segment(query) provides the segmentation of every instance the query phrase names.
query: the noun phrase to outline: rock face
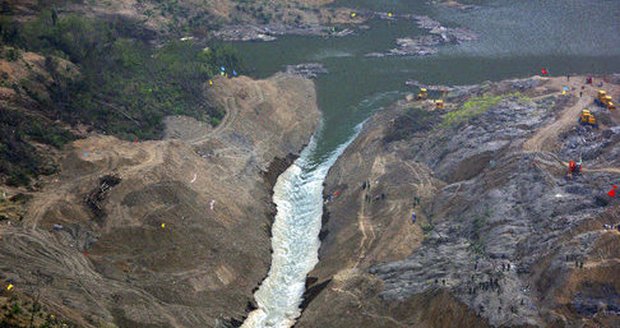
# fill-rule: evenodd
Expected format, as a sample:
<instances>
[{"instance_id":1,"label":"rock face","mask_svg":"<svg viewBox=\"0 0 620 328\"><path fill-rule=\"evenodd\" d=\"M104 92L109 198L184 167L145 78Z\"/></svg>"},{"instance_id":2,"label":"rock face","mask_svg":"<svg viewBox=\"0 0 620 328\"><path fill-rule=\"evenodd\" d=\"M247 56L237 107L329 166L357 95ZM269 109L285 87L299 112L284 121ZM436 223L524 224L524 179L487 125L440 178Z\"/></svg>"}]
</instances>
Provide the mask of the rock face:
<instances>
[{"instance_id":1,"label":"rock face","mask_svg":"<svg viewBox=\"0 0 620 328\"><path fill-rule=\"evenodd\" d=\"M618 262L620 233L607 226L620 224L620 201L605 194L620 177L619 114L590 106L596 90L586 86L583 97L559 95L565 80L532 78L464 87L452 87L445 100L456 110L444 111L411 108L400 105L374 115L359 137L332 168L325 184L328 195L340 194L326 205L319 264L311 274L310 287L320 286L322 290L313 293L297 327L432 327L453 326L456 321L459 327L508 326L573 326L583 323L595 326L616 326L620 321L618 311L620 266ZM576 122L579 111L586 106L591 107L602 123L599 129L580 126ZM578 159L580 153L585 161L582 174L568 178L566 162ZM620 95L620 85L605 84L614 96ZM581 82L570 82L571 90L579 90ZM419 101L414 107L428 108Z\"/></svg>"},{"instance_id":2,"label":"rock face","mask_svg":"<svg viewBox=\"0 0 620 328\"><path fill-rule=\"evenodd\" d=\"M215 129L188 118L168 118L168 135L177 139L132 143L105 136L95 136L74 142L62 160L62 172L53 183L35 195L20 225L0 223L0 271L5 279L13 279L16 291L38 290L47 308L81 327L96 327L112 323L119 327L194 327L221 326L242 319L253 301L252 292L266 275L270 264L270 226L274 209L271 200L272 179L287 167L285 163L307 143L319 120L313 83L307 79L281 74L266 80L255 81L245 77L215 80L205 91L213 102L226 108L227 114L222 123Z\"/></svg>"}]
</instances>

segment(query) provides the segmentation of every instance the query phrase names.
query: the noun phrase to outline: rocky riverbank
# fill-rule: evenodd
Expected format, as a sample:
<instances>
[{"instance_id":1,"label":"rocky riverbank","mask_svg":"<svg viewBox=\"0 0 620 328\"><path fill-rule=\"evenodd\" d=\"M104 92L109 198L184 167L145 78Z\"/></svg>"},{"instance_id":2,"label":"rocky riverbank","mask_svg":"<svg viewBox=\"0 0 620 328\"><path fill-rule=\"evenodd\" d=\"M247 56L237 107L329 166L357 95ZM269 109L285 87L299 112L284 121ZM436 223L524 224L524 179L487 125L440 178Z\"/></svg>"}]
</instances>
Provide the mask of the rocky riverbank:
<instances>
[{"instance_id":1,"label":"rocky riverbank","mask_svg":"<svg viewBox=\"0 0 620 328\"><path fill-rule=\"evenodd\" d=\"M321 74L327 74L328 70L322 64L318 63L303 63L305 64L291 65L287 65L285 72L288 74L297 75L301 76L305 78L315 78Z\"/></svg>"},{"instance_id":2,"label":"rocky riverbank","mask_svg":"<svg viewBox=\"0 0 620 328\"><path fill-rule=\"evenodd\" d=\"M466 42L474 41L478 39L477 35L471 31L464 28L449 28L444 26L439 22L427 16L413 15L401 15L396 17L402 19L407 19L415 21L419 28L426 30L429 34L420 36L400 38L395 41L398 46L385 52L374 52L365 55L369 57L398 56L423 56L432 55L438 52L438 48L443 45L450 44L460 44Z\"/></svg>"},{"instance_id":3,"label":"rocky riverbank","mask_svg":"<svg viewBox=\"0 0 620 328\"><path fill-rule=\"evenodd\" d=\"M351 28L347 28L336 30L335 28L321 25L292 25L273 24L269 25L236 25L226 26L219 30L214 32L212 36L225 41L271 41L276 40L278 36L289 35L314 36L333 37L343 37L351 34L355 31Z\"/></svg>"},{"instance_id":4,"label":"rocky riverbank","mask_svg":"<svg viewBox=\"0 0 620 328\"><path fill-rule=\"evenodd\" d=\"M265 80L252 80L246 77L214 79L213 86L204 85L205 93L210 102L227 111L224 120L215 128L187 117L170 117L167 121L167 140L131 143L106 136L95 135L75 142L62 154L60 174L51 178L50 184L32 194L21 222L0 221L0 268L2 282L10 281L14 286L13 295L36 292L47 311L83 327L199 327L225 325L242 320L253 301L253 291L266 275L270 264L270 228L274 210L271 197L274 180L309 140L319 121L314 84L309 80L283 73Z\"/></svg>"},{"instance_id":5,"label":"rocky riverbank","mask_svg":"<svg viewBox=\"0 0 620 328\"><path fill-rule=\"evenodd\" d=\"M459 321L459 327L576 325L615 326L620 320L618 315L620 286L617 281L620 231L609 229L609 225L620 225L620 200L606 194L620 178L620 129L620 114L593 105L596 88L584 84L584 77L558 78L535 78L447 88L445 110L435 110L431 101L403 101L373 116L359 136L332 168L326 181L326 199L337 192L339 196L326 204L319 264L309 276L309 301L296 327L336 326L341 327L426 327L449 326ZM599 129L577 125L577 118L584 107L590 108L600 121ZM616 77L594 78L616 99L620 94ZM567 176L567 161L579 159L580 154L584 162L582 175ZM563 86L569 87L569 93L562 95Z\"/></svg>"}]
</instances>

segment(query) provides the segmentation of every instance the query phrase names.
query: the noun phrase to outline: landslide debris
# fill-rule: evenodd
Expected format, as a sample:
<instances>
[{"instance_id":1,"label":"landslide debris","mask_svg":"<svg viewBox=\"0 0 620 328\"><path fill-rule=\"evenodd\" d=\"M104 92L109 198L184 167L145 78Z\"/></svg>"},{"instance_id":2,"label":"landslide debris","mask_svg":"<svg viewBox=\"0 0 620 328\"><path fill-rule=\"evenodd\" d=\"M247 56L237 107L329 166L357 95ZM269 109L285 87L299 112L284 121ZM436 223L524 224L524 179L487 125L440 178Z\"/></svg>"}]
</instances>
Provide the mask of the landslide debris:
<instances>
[{"instance_id":1,"label":"landslide debris","mask_svg":"<svg viewBox=\"0 0 620 328\"><path fill-rule=\"evenodd\" d=\"M85 198L84 201L95 217L95 219L102 220L106 214L103 209L103 203L107 197L110 192L112 188L119 184L122 180L118 177L113 175L105 175L99 179L99 182L96 188L91 191Z\"/></svg>"},{"instance_id":2,"label":"landslide debris","mask_svg":"<svg viewBox=\"0 0 620 328\"><path fill-rule=\"evenodd\" d=\"M617 260L620 230L608 228L620 224L620 200L606 194L620 178L619 135L620 115L592 104L598 89L584 83L586 77L558 78L534 78L470 86L439 87L446 91L446 109L436 111L431 101L400 101L391 108L373 116L359 136L332 168L326 181L326 210L319 264L311 274L310 289L321 287L306 307L297 327L314 327L317 323L341 327L427 327L450 326L458 321L460 327L507 326L614 326L618 324L618 281L615 277L620 271L620 264ZM578 114L585 105L603 121L597 129L577 124ZM581 175L567 176L567 162L582 156L584 169ZM620 94L620 87L612 77L596 77L615 98ZM570 88L567 95L560 94L564 84Z\"/></svg>"}]
</instances>

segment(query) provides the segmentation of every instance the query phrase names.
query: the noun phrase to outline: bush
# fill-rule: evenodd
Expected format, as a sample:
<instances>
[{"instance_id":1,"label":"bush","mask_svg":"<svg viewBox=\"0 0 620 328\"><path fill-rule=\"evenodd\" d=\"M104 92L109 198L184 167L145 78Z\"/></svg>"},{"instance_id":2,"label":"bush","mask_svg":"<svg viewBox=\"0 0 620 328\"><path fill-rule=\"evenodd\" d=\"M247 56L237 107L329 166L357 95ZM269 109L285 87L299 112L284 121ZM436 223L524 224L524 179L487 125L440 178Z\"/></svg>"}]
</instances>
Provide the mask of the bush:
<instances>
[{"instance_id":1,"label":"bush","mask_svg":"<svg viewBox=\"0 0 620 328\"><path fill-rule=\"evenodd\" d=\"M6 183L7 185L16 187L21 186L25 186L29 185L31 180L29 176L25 173L19 169L15 169L10 172L8 177L7 178Z\"/></svg>"},{"instance_id":2,"label":"bush","mask_svg":"<svg viewBox=\"0 0 620 328\"><path fill-rule=\"evenodd\" d=\"M18 49L12 48L7 48L6 51L6 58L9 62L13 62L18 60L20 58L20 54Z\"/></svg>"},{"instance_id":3,"label":"bush","mask_svg":"<svg viewBox=\"0 0 620 328\"><path fill-rule=\"evenodd\" d=\"M434 226L431 224L425 224L427 223L423 224L422 223L421 227L423 231L424 234L428 234L434 230Z\"/></svg>"}]
</instances>

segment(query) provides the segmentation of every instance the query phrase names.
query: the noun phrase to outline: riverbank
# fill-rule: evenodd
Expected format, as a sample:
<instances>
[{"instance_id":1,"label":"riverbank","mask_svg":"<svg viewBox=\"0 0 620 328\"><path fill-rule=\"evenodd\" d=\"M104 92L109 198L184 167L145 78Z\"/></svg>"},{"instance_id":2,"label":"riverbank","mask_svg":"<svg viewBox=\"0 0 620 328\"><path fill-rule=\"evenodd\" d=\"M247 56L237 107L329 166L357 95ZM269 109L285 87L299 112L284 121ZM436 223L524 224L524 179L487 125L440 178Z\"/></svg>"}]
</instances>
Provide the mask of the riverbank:
<instances>
[{"instance_id":1,"label":"riverbank","mask_svg":"<svg viewBox=\"0 0 620 328\"><path fill-rule=\"evenodd\" d=\"M270 265L270 237L274 208L271 201L274 180L287 166L285 162L302 149L316 129L320 117L313 82L299 77L280 74L265 80L253 80L246 77L215 79L212 87L205 83L205 95L209 101L228 113L216 128L188 117L169 117L166 121L168 138L162 141L130 142L96 134L75 142L62 154L60 174L50 177L50 183L31 195L22 221L16 222L0 222L0 258L3 282L12 281L15 295L33 290L41 290L41 302L47 311L83 327L98 327L102 325L172 327L203 327L207 324L241 321L253 300L253 291L266 275ZM52 277L43 283L40 277Z\"/></svg>"},{"instance_id":2,"label":"riverbank","mask_svg":"<svg viewBox=\"0 0 620 328\"><path fill-rule=\"evenodd\" d=\"M592 104L598 87L584 85L585 76L572 76L568 82L565 77L510 80L473 86L446 88L446 110L435 110L431 101L420 102L403 100L372 117L360 135L338 160L328 175L325 188L326 210L321 236L320 262L309 275L306 307L296 327L336 326L341 327L377 327L440 326L459 321L464 328L504 325L573 325L580 321L607 327L618 320L616 295L620 288L612 273L620 270L616 261L618 232L604 229L604 224L620 224L619 200L606 194L620 175L619 149L620 135L620 115ZM583 107L591 108L599 121L599 129L577 125L577 119ZM593 79L616 98L620 95L618 75ZM566 162L579 159L583 157L583 173L568 180ZM568 94L562 95L563 86L569 86Z\"/></svg>"}]
</instances>

